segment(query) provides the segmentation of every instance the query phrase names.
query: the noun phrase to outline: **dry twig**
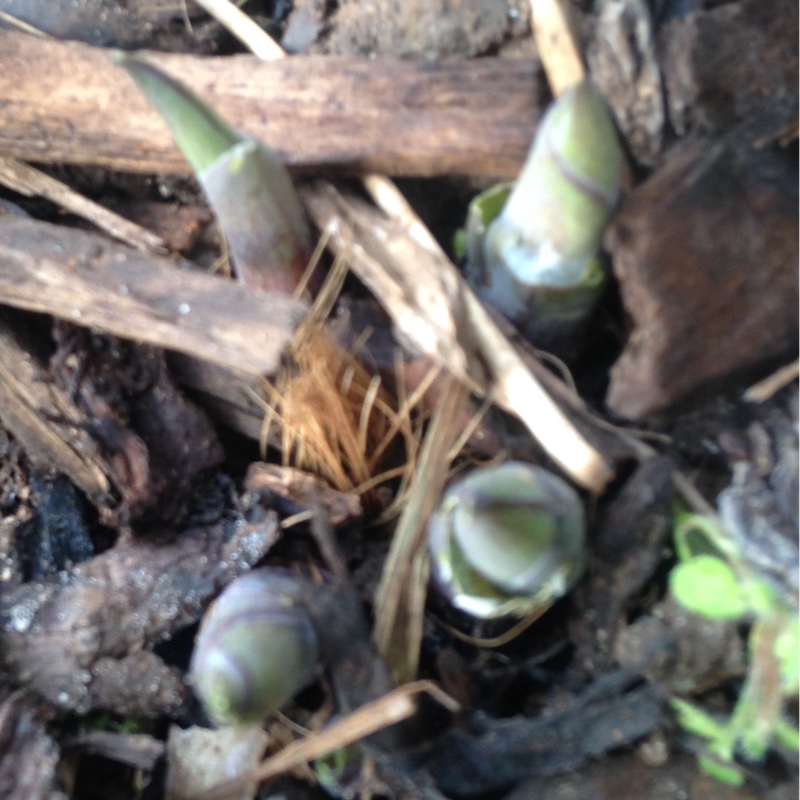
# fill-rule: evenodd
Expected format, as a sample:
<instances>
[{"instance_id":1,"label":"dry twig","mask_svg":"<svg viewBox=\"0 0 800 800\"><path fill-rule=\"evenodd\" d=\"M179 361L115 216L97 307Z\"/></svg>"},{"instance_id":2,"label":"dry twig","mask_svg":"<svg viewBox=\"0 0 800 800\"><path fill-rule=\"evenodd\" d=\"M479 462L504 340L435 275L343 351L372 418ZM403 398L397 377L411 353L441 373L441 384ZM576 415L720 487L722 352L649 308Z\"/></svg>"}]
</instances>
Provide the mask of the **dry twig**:
<instances>
[{"instance_id":1,"label":"dry twig","mask_svg":"<svg viewBox=\"0 0 800 800\"><path fill-rule=\"evenodd\" d=\"M153 254L165 254L168 248L162 239L149 231L90 200L54 178L14 158L0 156L0 183L15 191L27 196L41 196L95 224L115 238L128 244L139 250Z\"/></svg>"},{"instance_id":2,"label":"dry twig","mask_svg":"<svg viewBox=\"0 0 800 800\"><path fill-rule=\"evenodd\" d=\"M425 692L454 712L459 706L435 684L429 681L419 681L405 685L358 709L319 733L289 745L252 772L218 786L200 795L194 800L223 800L227 794L253 781L262 782L303 764L326 755L413 716L417 710L416 696Z\"/></svg>"}]
</instances>

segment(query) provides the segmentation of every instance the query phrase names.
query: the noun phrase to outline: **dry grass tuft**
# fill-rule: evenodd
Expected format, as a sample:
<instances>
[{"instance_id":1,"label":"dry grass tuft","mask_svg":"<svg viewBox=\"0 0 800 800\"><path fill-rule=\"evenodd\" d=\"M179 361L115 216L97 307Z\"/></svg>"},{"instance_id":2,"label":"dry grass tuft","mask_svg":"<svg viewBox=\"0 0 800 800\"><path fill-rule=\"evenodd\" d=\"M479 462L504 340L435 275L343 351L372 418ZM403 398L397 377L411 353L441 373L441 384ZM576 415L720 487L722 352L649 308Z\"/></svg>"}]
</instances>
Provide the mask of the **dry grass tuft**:
<instances>
[{"instance_id":1,"label":"dry grass tuft","mask_svg":"<svg viewBox=\"0 0 800 800\"><path fill-rule=\"evenodd\" d=\"M412 413L425 391L416 391L412 397L395 398L381 382L380 376L369 371L358 358L358 353L344 349L324 327L346 275L346 265L340 259L334 265L307 318L297 332L284 366L273 380L264 382L266 416L262 428L262 453L270 443L280 448L283 462L320 476L337 489L362 495L367 506L373 509L384 506L376 491L385 482L399 477L404 486L414 470L421 433L412 420Z\"/></svg>"}]
</instances>

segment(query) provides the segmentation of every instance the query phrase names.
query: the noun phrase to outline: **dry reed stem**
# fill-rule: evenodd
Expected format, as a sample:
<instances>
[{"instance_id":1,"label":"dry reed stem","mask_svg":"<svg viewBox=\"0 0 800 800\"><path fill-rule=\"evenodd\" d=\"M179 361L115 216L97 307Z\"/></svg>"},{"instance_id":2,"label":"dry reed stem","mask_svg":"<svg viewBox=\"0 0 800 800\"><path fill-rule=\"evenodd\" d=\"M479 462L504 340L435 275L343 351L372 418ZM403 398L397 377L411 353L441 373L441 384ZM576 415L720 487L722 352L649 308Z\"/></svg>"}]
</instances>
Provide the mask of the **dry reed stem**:
<instances>
[{"instance_id":1,"label":"dry reed stem","mask_svg":"<svg viewBox=\"0 0 800 800\"><path fill-rule=\"evenodd\" d=\"M758 403L764 402L790 383L796 380L800 374L800 363L796 358L794 361L780 368L765 378L752 385L744 392L743 397L746 401Z\"/></svg>"},{"instance_id":2,"label":"dry reed stem","mask_svg":"<svg viewBox=\"0 0 800 800\"><path fill-rule=\"evenodd\" d=\"M194 800L223 800L228 794L252 782L262 782L349 745L381 730L411 717L417 710L416 695L425 692L453 712L458 710L458 704L431 681L419 681L401 687L360 708L323 730L305 739L292 743L248 773L219 785L197 796Z\"/></svg>"},{"instance_id":3,"label":"dry reed stem","mask_svg":"<svg viewBox=\"0 0 800 800\"><path fill-rule=\"evenodd\" d=\"M586 77L579 45L571 18L571 11L567 0L531 0L531 24L539 55L554 96L558 97L571 86L581 82Z\"/></svg>"},{"instance_id":4,"label":"dry reed stem","mask_svg":"<svg viewBox=\"0 0 800 800\"><path fill-rule=\"evenodd\" d=\"M426 541L427 521L441 495L447 477L453 445L458 440L460 432L452 423L463 416L467 394L462 384L449 375L423 441L418 466L413 477L385 564L376 596L374 639L398 682L411 680L416 676L423 630L423 621L428 572Z\"/></svg>"},{"instance_id":5,"label":"dry reed stem","mask_svg":"<svg viewBox=\"0 0 800 800\"><path fill-rule=\"evenodd\" d=\"M329 272L325 282L287 352L287 362L272 381L263 381L265 414L261 438L262 454L266 451L267 443L279 439L283 463L320 475L337 489L362 495L368 507L379 507L374 491L379 485L395 478L401 478L401 489L414 467L419 437L412 420L412 411L425 392L418 392L398 403L382 385L380 377L370 372L357 358L358 348L366 342L361 341L354 351L348 351L332 338L325 326L346 277L347 264L339 257ZM381 470L402 441L405 447L405 463Z\"/></svg>"}]
</instances>

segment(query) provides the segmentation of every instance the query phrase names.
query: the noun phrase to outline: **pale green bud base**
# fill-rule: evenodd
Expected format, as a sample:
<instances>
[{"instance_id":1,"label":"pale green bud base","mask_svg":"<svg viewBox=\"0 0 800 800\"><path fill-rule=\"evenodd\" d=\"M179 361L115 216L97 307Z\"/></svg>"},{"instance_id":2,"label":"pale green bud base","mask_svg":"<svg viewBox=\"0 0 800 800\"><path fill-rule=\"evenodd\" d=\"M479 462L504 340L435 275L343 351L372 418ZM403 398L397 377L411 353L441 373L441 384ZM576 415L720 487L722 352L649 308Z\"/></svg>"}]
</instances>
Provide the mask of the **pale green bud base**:
<instances>
[{"instance_id":1,"label":"pale green bud base","mask_svg":"<svg viewBox=\"0 0 800 800\"><path fill-rule=\"evenodd\" d=\"M456 609L478 620L497 620L509 617L523 617L541 613L572 588L582 574L585 566L584 540L585 523L581 501L574 489L555 476L540 468L517 462L507 462L500 465L476 470L449 488L429 524L429 544L432 578L441 595Z\"/></svg>"},{"instance_id":2,"label":"pale green bud base","mask_svg":"<svg viewBox=\"0 0 800 800\"><path fill-rule=\"evenodd\" d=\"M604 230L616 204L620 192L622 154L611 115L601 95L586 81L565 92L543 117L522 173L515 184L501 184L478 196L470 206L462 242L467 256L467 276L483 300L508 318L536 346L564 357L579 348L579 339L601 293L606 274L598 254Z\"/></svg>"},{"instance_id":3,"label":"pale green bud base","mask_svg":"<svg viewBox=\"0 0 800 800\"><path fill-rule=\"evenodd\" d=\"M484 302L501 313L514 324L523 336L538 347L561 357L570 357L579 349L581 337L606 284L607 274L601 255L567 259L545 246L534 252L517 242L503 245L501 240L513 234L503 230L503 221L498 217L514 184L500 184L479 195L470 204L466 226L460 238L462 252L467 256L466 273L468 279ZM519 279L520 269L490 268L486 265L499 259L491 251L502 248L505 261L525 263L536 275L532 281Z\"/></svg>"}]
</instances>

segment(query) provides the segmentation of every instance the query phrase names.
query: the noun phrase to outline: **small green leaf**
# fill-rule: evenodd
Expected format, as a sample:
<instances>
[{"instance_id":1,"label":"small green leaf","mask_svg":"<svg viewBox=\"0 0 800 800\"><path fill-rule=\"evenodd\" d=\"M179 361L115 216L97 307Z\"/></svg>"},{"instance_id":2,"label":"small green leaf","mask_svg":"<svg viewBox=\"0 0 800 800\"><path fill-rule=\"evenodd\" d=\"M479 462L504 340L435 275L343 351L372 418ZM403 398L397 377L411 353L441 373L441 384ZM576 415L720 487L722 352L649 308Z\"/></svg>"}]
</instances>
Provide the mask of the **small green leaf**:
<instances>
[{"instance_id":1,"label":"small green leaf","mask_svg":"<svg viewBox=\"0 0 800 800\"><path fill-rule=\"evenodd\" d=\"M678 602L690 611L712 619L738 619L745 615L749 608L736 576L731 567L721 559L707 555L700 555L676 566L670 574L670 586Z\"/></svg>"},{"instance_id":2,"label":"small green leaf","mask_svg":"<svg viewBox=\"0 0 800 800\"><path fill-rule=\"evenodd\" d=\"M680 511L675 513L674 526L674 534L676 553L680 561L688 561L696 556L703 555L726 556L730 558L737 558L738 554L713 518L702 515Z\"/></svg>"},{"instance_id":3,"label":"small green leaf","mask_svg":"<svg viewBox=\"0 0 800 800\"><path fill-rule=\"evenodd\" d=\"M454 240L454 249L458 261L468 257L467 269L469 277L477 277L483 268L482 242L488 225L499 215L513 187L512 183L505 182L493 186L476 197L469 204L465 228L456 232Z\"/></svg>"},{"instance_id":4,"label":"small green leaf","mask_svg":"<svg viewBox=\"0 0 800 800\"><path fill-rule=\"evenodd\" d=\"M480 216L480 220L485 227L498 216L507 201L513 187L513 183L506 182L494 186L478 195L470 204L470 209L474 209Z\"/></svg>"},{"instance_id":5,"label":"small green leaf","mask_svg":"<svg viewBox=\"0 0 800 800\"><path fill-rule=\"evenodd\" d=\"M678 723L685 731L710 741L726 741L730 739L727 726L720 723L700 708L679 698L671 698L670 704L677 716ZM732 753L732 742L729 749Z\"/></svg>"},{"instance_id":6,"label":"small green leaf","mask_svg":"<svg viewBox=\"0 0 800 800\"><path fill-rule=\"evenodd\" d=\"M742 786L744 783L744 776L740 768L733 764L725 764L717 761L708 756L700 755L697 758L699 767L704 773L721 782L731 786Z\"/></svg>"},{"instance_id":7,"label":"small green leaf","mask_svg":"<svg viewBox=\"0 0 800 800\"><path fill-rule=\"evenodd\" d=\"M775 738L779 745L795 753L800 749L800 732L796 726L785 720L779 720L776 725L775 730Z\"/></svg>"},{"instance_id":8,"label":"small green leaf","mask_svg":"<svg viewBox=\"0 0 800 800\"><path fill-rule=\"evenodd\" d=\"M800 681L800 619L796 616L789 619L786 626L777 637L774 648L774 653L780 665L782 687L785 694L790 695L797 694Z\"/></svg>"},{"instance_id":9,"label":"small green leaf","mask_svg":"<svg viewBox=\"0 0 800 800\"><path fill-rule=\"evenodd\" d=\"M758 618L764 618L773 614L781 608L780 602L773 587L766 581L755 579L740 582L740 590L751 615Z\"/></svg>"}]
</instances>

